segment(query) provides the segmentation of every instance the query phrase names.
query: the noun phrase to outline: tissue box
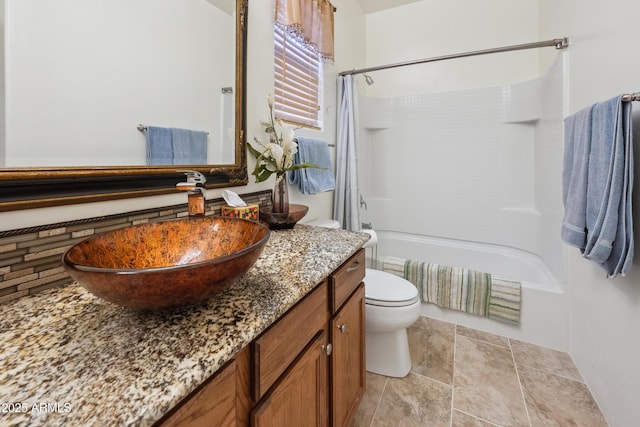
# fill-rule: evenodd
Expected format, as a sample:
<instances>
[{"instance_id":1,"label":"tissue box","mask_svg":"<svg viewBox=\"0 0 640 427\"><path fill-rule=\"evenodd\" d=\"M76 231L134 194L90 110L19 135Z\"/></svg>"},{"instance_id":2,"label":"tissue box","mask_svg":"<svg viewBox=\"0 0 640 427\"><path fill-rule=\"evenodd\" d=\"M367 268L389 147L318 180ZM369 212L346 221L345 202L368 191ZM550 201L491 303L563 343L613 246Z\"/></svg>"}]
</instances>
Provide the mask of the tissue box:
<instances>
[{"instance_id":1,"label":"tissue box","mask_svg":"<svg viewBox=\"0 0 640 427\"><path fill-rule=\"evenodd\" d=\"M221 209L221 213L222 217L238 218L251 220L254 221L259 221L259 204L254 204L243 207L235 207L224 205Z\"/></svg>"}]
</instances>

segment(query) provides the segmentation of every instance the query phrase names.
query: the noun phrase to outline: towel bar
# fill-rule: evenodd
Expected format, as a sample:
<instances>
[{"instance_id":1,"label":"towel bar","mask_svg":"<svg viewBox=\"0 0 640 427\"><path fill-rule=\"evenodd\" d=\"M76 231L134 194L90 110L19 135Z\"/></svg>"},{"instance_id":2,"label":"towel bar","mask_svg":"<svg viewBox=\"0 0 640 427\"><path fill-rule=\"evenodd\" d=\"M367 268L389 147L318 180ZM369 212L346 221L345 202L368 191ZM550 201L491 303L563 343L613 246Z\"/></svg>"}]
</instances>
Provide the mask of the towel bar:
<instances>
[{"instance_id":1,"label":"towel bar","mask_svg":"<svg viewBox=\"0 0 640 427\"><path fill-rule=\"evenodd\" d=\"M147 128L148 127L142 124L138 124L137 127L138 130L142 132L146 132ZM207 135L209 135L209 132L206 132Z\"/></svg>"},{"instance_id":2,"label":"towel bar","mask_svg":"<svg viewBox=\"0 0 640 427\"><path fill-rule=\"evenodd\" d=\"M637 93L626 94L622 96L622 101L629 102L636 101L640 101L640 92L635 92Z\"/></svg>"},{"instance_id":3,"label":"towel bar","mask_svg":"<svg viewBox=\"0 0 640 427\"><path fill-rule=\"evenodd\" d=\"M138 124L137 127L138 130L142 132L146 132L147 128L148 127L142 124ZM329 147L336 147L336 145L334 144L328 144ZM206 132L207 135L209 135L209 132Z\"/></svg>"}]
</instances>

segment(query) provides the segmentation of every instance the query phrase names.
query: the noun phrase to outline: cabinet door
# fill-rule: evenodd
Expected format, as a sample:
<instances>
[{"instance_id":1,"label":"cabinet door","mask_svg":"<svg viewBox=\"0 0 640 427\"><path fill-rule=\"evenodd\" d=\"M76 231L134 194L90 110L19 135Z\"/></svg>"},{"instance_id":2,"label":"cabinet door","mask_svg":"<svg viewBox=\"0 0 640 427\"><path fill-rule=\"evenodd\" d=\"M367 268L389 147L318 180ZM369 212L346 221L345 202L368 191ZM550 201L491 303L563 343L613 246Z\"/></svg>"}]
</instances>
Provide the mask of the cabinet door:
<instances>
[{"instance_id":1,"label":"cabinet door","mask_svg":"<svg viewBox=\"0 0 640 427\"><path fill-rule=\"evenodd\" d=\"M262 397L275 383L306 347L319 331L326 330L328 320L327 311L327 289L326 282L323 282L275 323L252 343L252 369L254 380L252 396L255 401L259 401Z\"/></svg>"},{"instance_id":2,"label":"cabinet door","mask_svg":"<svg viewBox=\"0 0 640 427\"><path fill-rule=\"evenodd\" d=\"M365 389L365 297L364 286L362 282L335 316L331 319L330 326L333 349L331 357L331 375L332 425L337 427L349 425L359 405Z\"/></svg>"},{"instance_id":3,"label":"cabinet door","mask_svg":"<svg viewBox=\"0 0 640 427\"><path fill-rule=\"evenodd\" d=\"M279 381L264 397L253 410L251 417L253 427L293 426L303 426L307 427L328 425L327 404L327 372L328 358L325 350L326 346L326 331L319 332Z\"/></svg>"},{"instance_id":4,"label":"cabinet door","mask_svg":"<svg viewBox=\"0 0 640 427\"><path fill-rule=\"evenodd\" d=\"M234 360L206 382L181 404L178 408L159 424L162 427L178 426L182 427L193 426L218 426L230 427L236 425L236 362Z\"/></svg>"}]
</instances>

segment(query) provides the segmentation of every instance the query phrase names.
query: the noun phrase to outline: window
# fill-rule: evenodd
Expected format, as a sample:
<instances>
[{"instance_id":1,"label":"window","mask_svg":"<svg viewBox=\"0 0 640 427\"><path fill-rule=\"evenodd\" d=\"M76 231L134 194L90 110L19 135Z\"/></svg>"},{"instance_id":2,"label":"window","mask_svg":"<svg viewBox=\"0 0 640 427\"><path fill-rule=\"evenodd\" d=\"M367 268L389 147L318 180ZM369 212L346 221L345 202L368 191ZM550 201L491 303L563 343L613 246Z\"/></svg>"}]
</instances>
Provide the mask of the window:
<instances>
[{"instance_id":1,"label":"window","mask_svg":"<svg viewBox=\"0 0 640 427\"><path fill-rule=\"evenodd\" d=\"M322 66L318 53L300 43L279 25L274 25L275 86L274 97L274 106L275 116L285 121L309 127L320 128L322 124L320 102Z\"/></svg>"}]
</instances>

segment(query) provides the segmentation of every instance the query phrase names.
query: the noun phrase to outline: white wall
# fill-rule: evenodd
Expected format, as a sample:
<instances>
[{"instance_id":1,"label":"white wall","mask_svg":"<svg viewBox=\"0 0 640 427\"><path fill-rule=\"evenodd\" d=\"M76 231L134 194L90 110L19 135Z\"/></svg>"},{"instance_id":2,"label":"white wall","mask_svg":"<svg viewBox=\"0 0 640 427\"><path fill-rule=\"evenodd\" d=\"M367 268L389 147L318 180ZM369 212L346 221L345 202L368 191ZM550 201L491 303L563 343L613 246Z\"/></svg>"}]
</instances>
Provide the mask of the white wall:
<instances>
[{"instance_id":1,"label":"white wall","mask_svg":"<svg viewBox=\"0 0 640 427\"><path fill-rule=\"evenodd\" d=\"M611 280L606 278L600 269L581 257L577 249L567 247L568 257L568 281L570 301L570 352L606 417L611 427L630 427L638 425L640 418L640 342L637 329L640 324L640 266L637 255L629 275ZM613 2L594 0L540 0L540 33L543 38L555 37L562 33L570 38L570 46L567 52L569 63L568 83L569 89L568 115L594 103L608 99L618 94L640 91L640 57L637 53L640 34L637 18L640 14L640 3L636 0L621 0ZM637 111L634 118L636 164L635 175L634 217L637 231L640 224L638 191L640 187L637 156L640 151L640 117ZM636 230L635 241L639 242Z\"/></svg>"},{"instance_id":2,"label":"white wall","mask_svg":"<svg viewBox=\"0 0 640 427\"><path fill-rule=\"evenodd\" d=\"M400 7L367 15L367 37L366 54L367 66L374 66L529 42L538 41L537 14L537 0L485 0L481 2L470 0L437 1L423 0ZM537 53L533 50L514 52L443 61L371 73L376 82L368 91L368 95L400 95L496 86L514 82L528 80L537 76Z\"/></svg>"},{"instance_id":3,"label":"white wall","mask_svg":"<svg viewBox=\"0 0 640 427\"><path fill-rule=\"evenodd\" d=\"M559 280L566 284L566 263L564 245L561 241L560 235L561 223L563 215L562 198L562 163L563 115L565 92L565 81L566 50L559 54L552 49L539 49L554 55L555 60L540 78L540 116L535 128L535 141L533 159L535 180L534 197L534 205L538 216L537 225L538 254L542 256L546 264Z\"/></svg>"}]
</instances>

